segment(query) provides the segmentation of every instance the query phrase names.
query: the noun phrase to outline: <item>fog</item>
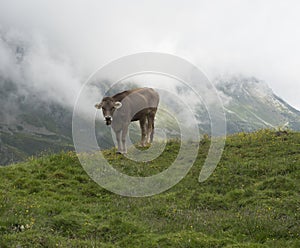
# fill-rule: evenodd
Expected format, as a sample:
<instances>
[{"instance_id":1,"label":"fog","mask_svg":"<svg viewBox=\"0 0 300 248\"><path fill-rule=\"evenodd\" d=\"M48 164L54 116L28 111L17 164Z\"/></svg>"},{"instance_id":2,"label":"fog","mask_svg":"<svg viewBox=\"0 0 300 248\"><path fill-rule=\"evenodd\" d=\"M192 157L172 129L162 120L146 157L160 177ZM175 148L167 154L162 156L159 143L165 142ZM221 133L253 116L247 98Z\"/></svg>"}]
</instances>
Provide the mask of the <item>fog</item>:
<instances>
[{"instance_id":1,"label":"fog","mask_svg":"<svg viewBox=\"0 0 300 248\"><path fill-rule=\"evenodd\" d=\"M293 106L300 110L300 90L299 83L300 51L299 47L300 41L300 3L296 1L242 1L238 0L218 1L105 1L29 0L0 0L0 76L18 83L20 93L35 92L43 98L73 106L81 86L93 72L113 60L128 54L148 51L170 53L184 58L201 68L211 81L220 76L237 75L252 76L264 81L281 97Z\"/></svg>"}]
</instances>

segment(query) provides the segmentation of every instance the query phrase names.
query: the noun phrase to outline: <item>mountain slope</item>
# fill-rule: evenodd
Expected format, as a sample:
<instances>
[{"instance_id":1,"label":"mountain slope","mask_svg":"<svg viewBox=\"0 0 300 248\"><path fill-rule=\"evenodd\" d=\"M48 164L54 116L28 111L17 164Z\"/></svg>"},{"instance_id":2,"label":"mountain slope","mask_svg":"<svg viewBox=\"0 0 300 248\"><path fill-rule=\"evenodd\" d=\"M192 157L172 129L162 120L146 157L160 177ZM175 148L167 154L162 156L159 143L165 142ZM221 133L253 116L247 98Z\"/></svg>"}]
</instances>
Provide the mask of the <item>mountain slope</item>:
<instances>
[{"instance_id":1,"label":"mountain slope","mask_svg":"<svg viewBox=\"0 0 300 248\"><path fill-rule=\"evenodd\" d=\"M68 150L72 149L71 126L71 111L56 103L51 102L47 102L41 99L33 93L32 94L19 92L17 85L10 80L6 80L0 77L0 104L1 108L0 113L0 164L7 164L22 160L31 155L36 155L42 152L47 151L57 152L63 149Z\"/></svg>"},{"instance_id":2,"label":"mountain slope","mask_svg":"<svg viewBox=\"0 0 300 248\"><path fill-rule=\"evenodd\" d=\"M109 192L95 184L84 172L73 152L62 153L29 160L25 163L0 168L0 247L44 247L223 247L300 247L300 220L299 216L300 198L300 155L299 151L300 133L264 131L253 133L242 133L228 136L222 159L211 177L205 183L198 184L198 176L209 146L209 140L203 140L196 162L186 177L173 188L159 195L145 198L136 198L122 197ZM114 167L127 174L135 176L145 176L155 174L165 169L177 155L179 143L171 142L167 145L168 151L149 163L138 163L126 159L122 156L115 156L114 150L108 150L103 153Z\"/></svg>"},{"instance_id":3,"label":"mountain slope","mask_svg":"<svg viewBox=\"0 0 300 248\"><path fill-rule=\"evenodd\" d=\"M1 165L23 160L28 156L35 155L45 151L52 151L69 150L73 149L72 133L72 109L54 102L48 102L42 99L37 95L29 90L25 91L21 89L14 82L0 77L0 119L0 163ZM265 83L254 78L234 77L233 78L216 80L215 84L224 105L226 115L227 133L235 133L244 131L249 132L264 128L289 128L293 130L300 130L300 112L290 106L272 92L272 91ZM162 114L157 120L157 127L162 127L169 137L180 137L180 133L172 118L166 114ZM111 135L107 130L100 118L96 123L96 133L101 148L108 148L114 146ZM210 120L207 112L204 106L199 106L196 110L200 128L202 133L210 133ZM133 131L129 133L136 134L133 141L138 142L139 138L139 129L138 125L130 125ZM113 89L111 94L115 93L118 89ZM103 90L107 83L103 82ZM131 87L137 87L134 83Z\"/></svg>"}]
</instances>

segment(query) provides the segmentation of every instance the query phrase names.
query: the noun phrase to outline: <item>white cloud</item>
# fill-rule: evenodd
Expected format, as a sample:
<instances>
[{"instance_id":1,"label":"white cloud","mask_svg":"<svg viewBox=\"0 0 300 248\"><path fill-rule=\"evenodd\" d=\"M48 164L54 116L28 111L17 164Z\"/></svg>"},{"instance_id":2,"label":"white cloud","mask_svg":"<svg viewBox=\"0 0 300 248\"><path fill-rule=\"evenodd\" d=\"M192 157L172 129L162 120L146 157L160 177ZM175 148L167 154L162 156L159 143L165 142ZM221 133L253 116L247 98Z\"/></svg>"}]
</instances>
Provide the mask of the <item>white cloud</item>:
<instances>
[{"instance_id":1,"label":"white cloud","mask_svg":"<svg viewBox=\"0 0 300 248\"><path fill-rule=\"evenodd\" d=\"M136 1L103 1L95 0L91 1L43 0L39 1L29 0L24 1L10 0L0 0L0 22L2 26L0 30L16 30L26 37L32 48L31 53L28 57L27 73L36 79L30 83L41 90L54 88L54 95L61 95L61 99L68 98L70 94L74 95L78 87L74 87L71 92L67 92L71 85L80 83L91 73L101 66L119 57L133 53L147 51L168 52L185 58L202 68L211 79L222 74L244 74L248 76L254 76L267 82L277 94L299 109L300 105L299 69L300 65L300 32L299 28L300 20L300 1L249 1L245 0L209 1ZM1 70L10 63L3 46L0 44L0 53L5 55L0 57ZM31 37L41 37L40 41L30 41Z\"/></svg>"}]
</instances>

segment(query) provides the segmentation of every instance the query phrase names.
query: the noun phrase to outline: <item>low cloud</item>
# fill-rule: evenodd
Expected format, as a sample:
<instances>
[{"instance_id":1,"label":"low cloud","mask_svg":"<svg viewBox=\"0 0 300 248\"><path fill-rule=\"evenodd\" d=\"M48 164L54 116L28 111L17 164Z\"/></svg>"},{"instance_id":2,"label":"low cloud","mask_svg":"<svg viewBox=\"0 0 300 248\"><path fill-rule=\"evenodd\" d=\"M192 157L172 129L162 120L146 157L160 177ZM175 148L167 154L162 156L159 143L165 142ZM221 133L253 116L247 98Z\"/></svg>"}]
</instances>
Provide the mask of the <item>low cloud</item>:
<instances>
[{"instance_id":1,"label":"low cloud","mask_svg":"<svg viewBox=\"0 0 300 248\"><path fill-rule=\"evenodd\" d=\"M81 86L80 78L73 69L71 61L57 50L52 50L47 43L40 37L23 34L14 30L11 30L6 33L1 33L0 43L1 65L1 77L16 84L18 87L18 91L21 95L32 94L38 95L40 99L57 102L66 106L71 106L75 103L76 96Z\"/></svg>"},{"instance_id":2,"label":"low cloud","mask_svg":"<svg viewBox=\"0 0 300 248\"><path fill-rule=\"evenodd\" d=\"M35 92L45 99L72 106L83 82L98 68L119 57L134 53L148 51L170 53L187 59L202 69L211 80L218 76L242 74L248 77L256 77L265 81L280 96L299 109L300 105L299 94L300 94L299 81L300 52L298 48L300 41L299 18L300 5L298 1L238 1L234 0L224 1L117 1L70 1L66 0L40 1L29 0L25 1L9 0L1 0L0 5L0 75L18 83L20 91Z\"/></svg>"}]
</instances>

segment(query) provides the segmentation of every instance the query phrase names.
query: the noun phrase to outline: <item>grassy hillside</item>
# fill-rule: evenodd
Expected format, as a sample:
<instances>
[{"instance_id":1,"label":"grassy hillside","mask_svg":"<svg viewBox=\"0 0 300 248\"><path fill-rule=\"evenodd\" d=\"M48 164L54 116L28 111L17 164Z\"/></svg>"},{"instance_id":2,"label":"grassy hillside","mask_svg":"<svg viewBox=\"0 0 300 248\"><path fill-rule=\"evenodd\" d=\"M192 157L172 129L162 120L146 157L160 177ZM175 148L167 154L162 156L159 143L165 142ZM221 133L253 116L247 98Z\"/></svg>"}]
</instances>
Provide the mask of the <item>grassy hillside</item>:
<instances>
[{"instance_id":1,"label":"grassy hillside","mask_svg":"<svg viewBox=\"0 0 300 248\"><path fill-rule=\"evenodd\" d=\"M79 164L75 153L69 152L46 156L37 159L33 158L23 163L0 168L0 247L300 247L300 133L263 131L248 134L242 133L228 137L224 153L220 163L211 177L205 182L200 184L197 180L209 146L208 139L202 142L197 161L185 178L173 188L159 195L145 198L131 198L119 196L107 191L91 181ZM175 158L179 146L178 142L170 142L162 156L151 162L140 164L129 161L121 156L115 155L113 150L106 151L105 155L118 169L131 175L150 175L163 170Z\"/></svg>"}]
</instances>

